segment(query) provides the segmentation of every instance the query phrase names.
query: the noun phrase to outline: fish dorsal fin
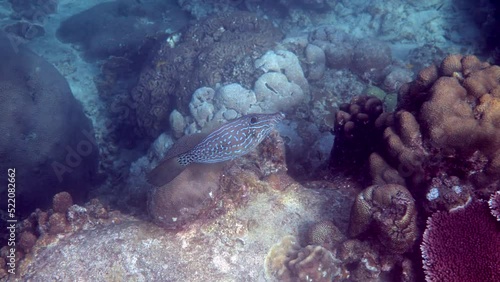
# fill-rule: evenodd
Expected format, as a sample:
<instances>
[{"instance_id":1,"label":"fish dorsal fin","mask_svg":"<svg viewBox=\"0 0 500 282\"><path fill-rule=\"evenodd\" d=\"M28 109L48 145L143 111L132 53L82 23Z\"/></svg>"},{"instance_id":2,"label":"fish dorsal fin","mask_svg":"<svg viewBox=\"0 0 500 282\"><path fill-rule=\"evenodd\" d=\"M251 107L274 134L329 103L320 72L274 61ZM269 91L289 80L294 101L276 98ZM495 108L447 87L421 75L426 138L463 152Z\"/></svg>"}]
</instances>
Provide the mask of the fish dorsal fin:
<instances>
[{"instance_id":1,"label":"fish dorsal fin","mask_svg":"<svg viewBox=\"0 0 500 282\"><path fill-rule=\"evenodd\" d=\"M180 155L187 152L192 149L202 141L208 134L209 133L195 133L190 135L186 135L177 140L167 152L164 158L164 160L170 159Z\"/></svg>"}]
</instances>

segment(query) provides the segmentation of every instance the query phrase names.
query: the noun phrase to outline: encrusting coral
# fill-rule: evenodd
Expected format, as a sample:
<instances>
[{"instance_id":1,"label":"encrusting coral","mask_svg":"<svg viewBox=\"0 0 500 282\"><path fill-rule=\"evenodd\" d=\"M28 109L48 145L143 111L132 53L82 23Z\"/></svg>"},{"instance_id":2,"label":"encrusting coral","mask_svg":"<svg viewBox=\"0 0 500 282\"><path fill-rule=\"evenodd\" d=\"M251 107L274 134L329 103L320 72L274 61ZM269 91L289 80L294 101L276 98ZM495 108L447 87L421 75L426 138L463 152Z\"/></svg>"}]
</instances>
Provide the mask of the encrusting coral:
<instances>
[{"instance_id":1,"label":"encrusting coral","mask_svg":"<svg viewBox=\"0 0 500 282\"><path fill-rule=\"evenodd\" d=\"M416 223L417 213L413 198L409 191L403 186L394 184L387 184L385 185L374 185L367 188L358 195L352 208L351 214L351 218L348 232L351 237L355 237L373 227L379 240L391 253L403 253L409 250L413 245L418 236L418 231Z\"/></svg>"},{"instance_id":2,"label":"encrusting coral","mask_svg":"<svg viewBox=\"0 0 500 282\"><path fill-rule=\"evenodd\" d=\"M486 202L475 202L464 208L453 212L440 211L433 214L427 221L427 228L424 234L421 248L426 279L427 282L442 281L500 281L500 235L498 223L489 213Z\"/></svg>"}]
</instances>

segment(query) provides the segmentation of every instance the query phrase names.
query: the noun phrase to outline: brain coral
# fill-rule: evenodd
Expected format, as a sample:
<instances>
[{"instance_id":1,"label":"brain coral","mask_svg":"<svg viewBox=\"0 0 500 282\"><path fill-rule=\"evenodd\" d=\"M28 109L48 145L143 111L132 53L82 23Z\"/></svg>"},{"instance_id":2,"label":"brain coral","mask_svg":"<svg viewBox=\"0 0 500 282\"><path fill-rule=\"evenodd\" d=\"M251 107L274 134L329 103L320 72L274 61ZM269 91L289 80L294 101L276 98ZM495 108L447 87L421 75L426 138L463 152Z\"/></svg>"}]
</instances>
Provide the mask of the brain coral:
<instances>
[{"instance_id":1,"label":"brain coral","mask_svg":"<svg viewBox=\"0 0 500 282\"><path fill-rule=\"evenodd\" d=\"M260 18L251 13L238 11L208 17L188 27L182 34L177 44L173 48L171 42L167 40L158 47L150 62L143 69L137 85L133 91L131 104L136 111L136 128L139 133L154 138L163 130L168 123L168 116L174 107L183 114L189 113L187 108L193 92L201 86L215 87L219 83L237 81L248 89L255 79L253 61L282 37L281 32L274 27L271 22Z\"/></svg>"},{"instance_id":2,"label":"brain coral","mask_svg":"<svg viewBox=\"0 0 500 282\"><path fill-rule=\"evenodd\" d=\"M378 239L390 252L397 253L403 253L409 250L413 245L418 235L418 231L416 223L417 213L413 198L409 191L403 186L394 184L388 184L386 185L374 185L367 188L358 195L352 208L350 222L348 231L350 236L354 237L374 227L377 232Z\"/></svg>"},{"instance_id":3,"label":"brain coral","mask_svg":"<svg viewBox=\"0 0 500 282\"><path fill-rule=\"evenodd\" d=\"M308 230L307 235L308 243L312 245L317 245L322 246L327 249L332 250L334 246L344 240L345 240L345 236L341 232L331 221L327 220L323 220L312 225Z\"/></svg>"},{"instance_id":4,"label":"brain coral","mask_svg":"<svg viewBox=\"0 0 500 282\"><path fill-rule=\"evenodd\" d=\"M427 282L440 281L500 281L500 235L498 223L489 213L487 204L483 202L475 202L465 208L450 213L446 212L436 212L428 220L421 247L423 262Z\"/></svg>"},{"instance_id":5,"label":"brain coral","mask_svg":"<svg viewBox=\"0 0 500 282\"><path fill-rule=\"evenodd\" d=\"M8 169L15 169L16 189L16 215L21 216L32 212L34 208L49 205L52 197L55 193L66 190L72 193L76 199L81 199L88 191L96 177L98 158L98 150L95 144L91 122L86 116L80 104L73 96L66 80L52 65L26 48L21 47L15 50L5 35L0 32L0 59L2 63L0 67L0 102L1 106L0 117L0 169L7 174ZM7 176L2 179L0 190L0 198L7 199ZM2 205L2 211L6 206L6 200Z\"/></svg>"}]
</instances>

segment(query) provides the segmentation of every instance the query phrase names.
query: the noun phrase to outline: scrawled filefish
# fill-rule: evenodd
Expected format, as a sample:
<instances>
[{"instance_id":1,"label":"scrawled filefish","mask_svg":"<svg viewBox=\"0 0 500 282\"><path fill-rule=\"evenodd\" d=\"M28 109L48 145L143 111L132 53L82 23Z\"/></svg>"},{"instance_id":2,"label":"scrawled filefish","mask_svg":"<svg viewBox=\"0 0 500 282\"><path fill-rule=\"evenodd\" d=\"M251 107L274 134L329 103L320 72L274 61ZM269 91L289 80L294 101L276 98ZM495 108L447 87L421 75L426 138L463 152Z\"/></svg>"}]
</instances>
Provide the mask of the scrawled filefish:
<instances>
[{"instance_id":1,"label":"scrawled filefish","mask_svg":"<svg viewBox=\"0 0 500 282\"><path fill-rule=\"evenodd\" d=\"M177 141L167 153L165 157L160 164L149 173L147 177L149 183L158 186L164 185L172 180L183 171L185 167L192 163L216 163L234 159L248 153L258 146L261 142L284 117L283 113L276 113L272 114L250 114L231 121L218 128L207 135L200 134L196 134L185 136Z\"/></svg>"}]
</instances>

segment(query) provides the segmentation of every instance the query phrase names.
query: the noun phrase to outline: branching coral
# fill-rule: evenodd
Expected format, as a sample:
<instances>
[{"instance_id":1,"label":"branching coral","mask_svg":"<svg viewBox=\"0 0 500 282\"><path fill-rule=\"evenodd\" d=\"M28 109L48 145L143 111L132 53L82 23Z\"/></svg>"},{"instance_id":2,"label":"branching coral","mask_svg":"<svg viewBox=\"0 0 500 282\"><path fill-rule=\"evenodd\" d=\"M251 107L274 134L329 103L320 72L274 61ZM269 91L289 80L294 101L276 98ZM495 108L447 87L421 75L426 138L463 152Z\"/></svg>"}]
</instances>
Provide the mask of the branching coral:
<instances>
[{"instance_id":1,"label":"branching coral","mask_svg":"<svg viewBox=\"0 0 500 282\"><path fill-rule=\"evenodd\" d=\"M487 204L483 202L475 202L465 208L450 213L446 212L436 212L429 218L421 247L425 273L427 282L440 281L500 281L500 234L498 224L489 213Z\"/></svg>"},{"instance_id":2,"label":"branching coral","mask_svg":"<svg viewBox=\"0 0 500 282\"><path fill-rule=\"evenodd\" d=\"M389 251L395 253L403 253L409 250L413 245L418 235L418 231L416 223L416 218L417 214L413 198L410 193L404 186L393 184L385 185L374 185L367 188L358 195L352 208L349 229L349 235L353 237L357 236L371 228L377 229L377 236L381 243L388 248Z\"/></svg>"}]
</instances>

